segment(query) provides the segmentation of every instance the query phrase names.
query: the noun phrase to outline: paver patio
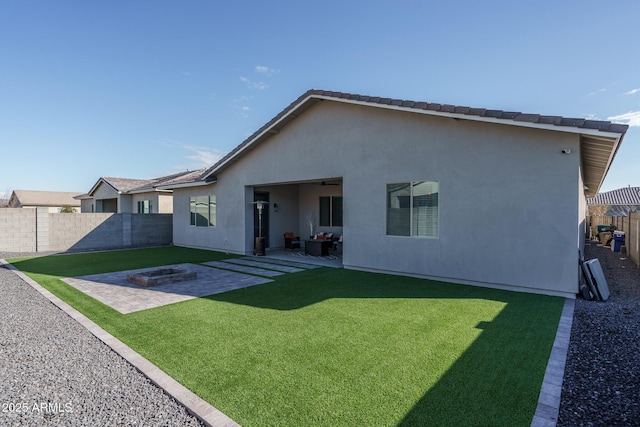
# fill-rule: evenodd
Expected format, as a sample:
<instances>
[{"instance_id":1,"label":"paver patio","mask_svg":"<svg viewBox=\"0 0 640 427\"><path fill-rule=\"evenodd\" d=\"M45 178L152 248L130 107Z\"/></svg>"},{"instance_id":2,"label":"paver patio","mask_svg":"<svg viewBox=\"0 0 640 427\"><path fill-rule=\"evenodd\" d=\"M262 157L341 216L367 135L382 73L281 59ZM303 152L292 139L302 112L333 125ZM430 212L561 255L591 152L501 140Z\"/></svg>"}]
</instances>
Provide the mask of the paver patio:
<instances>
[{"instance_id":1,"label":"paver patio","mask_svg":"<svg viewBox=\"0 0 640 427\"><path fill-rule=\"evenodd\" d=\"M162 306L195 298L211 295L270 282L268 278L256 276L273 277L287 273L293 273L319 267L316 265L263 259L249 258L247 259L233 259L203 263L204 265L186 263L166 266L91 275L61 279L66 283L97 300L124 314ZM166 269L171 268L197 272L196 279L150 287L142 287L129 282L126 275L148 272L161 268Z\"/></svg>"},{"instance_id":2,"label":"paver patio","mask_svg":"<svg viewBox=\"0 0 640 427\"><path fill-rule=\"evenodd\" d=\"M163 268L176 268L197 272L197 278L193 280L156 286L148 288L135 285L127 281L127 274L147 272L156 270L160 267L147 268L61 279L73 287L124 314L152 308L214 294L270 282L270 279L194 264L186 263L161 267Z\"/></svg>"}]
</instances>

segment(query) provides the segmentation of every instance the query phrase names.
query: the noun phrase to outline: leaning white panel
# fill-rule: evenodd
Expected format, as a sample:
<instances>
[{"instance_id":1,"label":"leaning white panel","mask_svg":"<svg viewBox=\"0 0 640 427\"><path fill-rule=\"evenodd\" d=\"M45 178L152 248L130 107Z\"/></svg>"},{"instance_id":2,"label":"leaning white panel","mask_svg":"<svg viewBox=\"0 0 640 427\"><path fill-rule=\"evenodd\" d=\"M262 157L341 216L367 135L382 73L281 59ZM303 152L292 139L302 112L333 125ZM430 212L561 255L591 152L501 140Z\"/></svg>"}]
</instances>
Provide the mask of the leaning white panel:
<instances>
[{"instance_id":1,"label":"leaning white panel","mask_svg":"<svg viewBox=\"0 0 640 427\"><path fill-rule=\"evenodd\" d=\"M606 301L609 297L610 293L606 279L598 259L593 259L585 262L590 272L599 296L602 301Z\"/></svg>"},{"instance_id":2,"label":"leaning white panel","mask_svg":"<svg viewBox=\"0 0 640 427\"><path fill-rule=\"evenodd\" d=\"M592 277L591 271L586 263L582 261L581 266L584 277L589 289L590 294L591 294L593 299L598 300L600 299L595 282Z\"/></svg>"}]
</instances>

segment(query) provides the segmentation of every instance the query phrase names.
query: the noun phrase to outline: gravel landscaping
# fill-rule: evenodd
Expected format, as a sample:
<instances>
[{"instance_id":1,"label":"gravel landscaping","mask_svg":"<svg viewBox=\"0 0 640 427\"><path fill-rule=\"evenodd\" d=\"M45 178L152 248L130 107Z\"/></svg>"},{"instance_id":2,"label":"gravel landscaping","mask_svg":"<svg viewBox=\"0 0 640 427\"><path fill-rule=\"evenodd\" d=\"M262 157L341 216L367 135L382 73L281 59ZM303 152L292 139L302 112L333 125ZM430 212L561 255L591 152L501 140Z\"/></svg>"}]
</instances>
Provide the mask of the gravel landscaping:
<instances>
[{"instance_id":1,"label":"gravel landscaping","mask_svg":"<svg viewBox=\"0 0 640 427\"><path fill-rule=\"evenodd\" d=\"M201 426L201 422L187 412L185 408L152 383L147 378L65 313L59 309L8 269L0 268L0 425L17 426L49 425L53 426L126 425ZM0 254L0 258L9 258L18 254Z\"/></svg>"},{"instance_id":2,"label":"gravel landscaping","mask_svg":"<svg viewBox=\"0 0 640 427\"><path fill-rule=\"evenodd\" d=\"M587 301L583 299L576 299L572 329L561 398L558 426L640 426L640 271L630 260L619 253L614 253L607 247L598 246L594 243L588 243L585 249L585 260L598 258L604 271L611 294L606 302Z\"/></svg>"}]
</instances>

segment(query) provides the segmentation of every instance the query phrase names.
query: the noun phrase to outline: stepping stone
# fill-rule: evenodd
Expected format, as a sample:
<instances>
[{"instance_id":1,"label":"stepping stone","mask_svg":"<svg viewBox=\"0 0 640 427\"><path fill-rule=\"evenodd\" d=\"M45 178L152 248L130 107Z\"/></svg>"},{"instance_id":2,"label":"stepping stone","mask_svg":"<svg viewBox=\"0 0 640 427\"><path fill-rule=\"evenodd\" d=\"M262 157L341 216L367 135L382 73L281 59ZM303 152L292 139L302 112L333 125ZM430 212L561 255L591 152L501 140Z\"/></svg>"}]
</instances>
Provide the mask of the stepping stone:
<instances>
[{"instance_id":1,"label":"stepping stone","mask_svg":"<svg viewBox=\"0 0 640 427\"><path fill-rule=\"evenodd\" d=\"M284 260L272 258L265 258L249 257L245 259L247 259L258 262L275 264L280 265L295 267L303 269L314 269L322 267L321 265L302 263L300 262Z\"/></svg>"},{"instance_id":2,"label":"stepping stone","mask_svg":"<svg viewBox=\"0 0 640 427\"><path fill-rule=\"evenodd\" d=\"M294 273L304 271L304 269L297 268L289 266L273 264L265 262L259 262L244 258L240 258L236 259L231 259L225 260L225 262L254 267L261 268L269 269L283 272L288 273Z\"/></svg>"},{"instance_id":3,"label":"stepping stone","mask_svg":"<svg viewBox=\"0 0 640 427\"><path fill-rule=\"evenodd\" d=\"M224 269L245 273L268 277L273 277L282 275L285 273L279 271L267 270L260 268L226 262L216 261L202 263L204 265Z\"/></svg>"}]
</instances>

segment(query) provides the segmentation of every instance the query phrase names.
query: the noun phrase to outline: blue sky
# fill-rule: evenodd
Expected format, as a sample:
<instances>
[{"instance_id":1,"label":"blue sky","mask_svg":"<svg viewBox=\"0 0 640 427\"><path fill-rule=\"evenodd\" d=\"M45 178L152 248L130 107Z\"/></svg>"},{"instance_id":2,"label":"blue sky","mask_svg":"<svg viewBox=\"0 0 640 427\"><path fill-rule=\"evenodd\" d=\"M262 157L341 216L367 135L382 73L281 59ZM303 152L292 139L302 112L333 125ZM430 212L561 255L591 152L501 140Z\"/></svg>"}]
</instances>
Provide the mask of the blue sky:
<instances>
[{"instance_id":1,"label":"blue sky","mask_svg":"<svg viewBox=\"0 0 640 427\"><path fill-rule=\"evenodd\" d=\"M0 10L0 193L17 189L87 192L100 176L150 178L210 166L307 90L313 88L370 95L544 114L611 120L631 125L601 191L640 184L640 50L640 4L637 0L595 1L347 1L168 1L2 0Z\"/></svg>"}]
</instances>

